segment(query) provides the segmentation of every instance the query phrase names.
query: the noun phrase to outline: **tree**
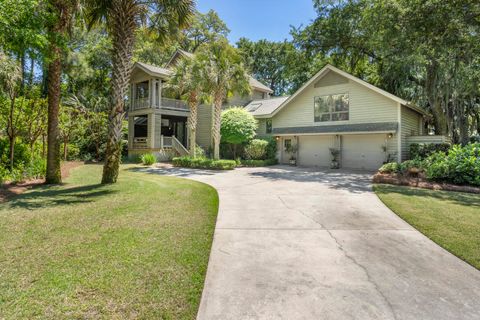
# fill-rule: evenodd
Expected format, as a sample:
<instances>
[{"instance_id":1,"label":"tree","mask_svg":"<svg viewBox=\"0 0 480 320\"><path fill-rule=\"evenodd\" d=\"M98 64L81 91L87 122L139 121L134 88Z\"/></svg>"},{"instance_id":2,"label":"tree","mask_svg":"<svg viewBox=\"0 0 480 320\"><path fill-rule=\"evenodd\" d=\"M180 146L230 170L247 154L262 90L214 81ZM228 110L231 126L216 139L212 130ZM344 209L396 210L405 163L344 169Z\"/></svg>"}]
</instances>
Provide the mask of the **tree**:
<instances>
[{"instance_id":1,"label":"tree","mask_svg":"<svg viewBox=\"0 0 480 320\"><path fill-rule=\"evenodd\" d=\"M190 112L187 124L189 131L189 150L191 155L195 158L196 140L197 116L197 111L200 101L204 100L204 92L202 86L201 88L203 73L202 67L202 62L195 57L191 58L184 58L177 64L169 81L169 88L172 89L186 101L189 106Z\"/></svg>"},{"instance_id":2,"label":"tree","mask_svg":"<svg viewBox=\"0 0 480 320\"><path fill-rule=\"evenodd\" d=\"M124 116L124 100L127 93L132 67L132 58L135 42L135 34L143 21L153 29L158 31L157 38L161 41L175 35L179 29L187 25L193 12L194 4L193 0L156 0L146 1L122 0L101 1L89 0L88 15L91 24L101 21L106 21L109 34L112 39L112 73L110 99L111 108L109 114L109 132L102 178L102 183L115 183L117 179L121 155L122 133L122 124Z\"/></svg>"},{"instance_id":3,"label":"tree","mask_svg":"<svg viewBox=\"0 0 480 320\"><path fill-rule=\"evenodd\" d=\"M237 50L229 45L225 38L211 44L202 45L198 50L196 54L203 67L202 86L207 94L212 98L214 107L212 132L214 155L214 159L219 159L220 155L219 151L221 135L220 131L221 125L221 117L222 105L226 98L234 94L247 95L250 91L250 87L248 77L245 72L241 57L238 53Z\"/></svg>"},{"instance_id":4,"label":"tree","mask_svg":"<svg viewBox=\"0 0 480 320\"><path fill-rule=\"evenodd\" d=\"M60 158L59 117L61 90L62 60L64 53L64 41L68 36L68 32L72 25L75 13L78 8L78 0L49 0L48 5L51 15L51 20L48 26L49 43L48 70L48 134L47 139L48 143L47 150L47 159L46 184L56 184L61 183Z\"/></svg>"},{"instance_id":5,"label":"tree","mask_svg":"<svg viewBox=\"0 0 480 320\"><path fill-rule=\"evenodd\" d=\"M17 103L17 99L21 77L21 69L19 64L13 59L0 51L0 84L2 92L7 96L7 107L2 107L3 115L7 120L6 123L6 132L9 139L9 148L10 170L13 170L14 160L14 154L15 142L20 130L18 125L20 116L22 118L22 110L25 104L23 99Z\"/></svg>"},{"instance_id":6,"label":"tree","mask_svg":"<svg viewBox=\"0 0 480 320\"><path fill-rule=\"evenodd\" d=\"M221 121L221 141L233 145L233 157L236 158L237 145L251 141L255 135L258 124L255 118L247 111L241 107L233 107L222 112Z\"/></svg>"},{"instance_id":7,"label":"tree","mask_svg":"<svg viewBox=\"0 0 480 320\"><path fill-rule=\"evenodd\" d=\"M217 13L213 10L210 10L205 14L197 12L190 27L184 30L183 35L179 41L180 48L181 48L189 52L195 52L202 44L214 42L227 37L230 31L224 21L221 20Z\"/></svg>"},{"instance_id":8,"label":"tree","mask_svg":"<svg viewBox=\"0 0 480 320\"><path fill-rule=\"evenodd\" d=\"M23 111L25 122L22 126L21 133L23 138L29 145L31 154L33 154L35 145L39 137L46 134L47 124L47 117L48 103L46 99L36 96L29 99L27 107L23 109Z\"/></svg>"}]
</instances>

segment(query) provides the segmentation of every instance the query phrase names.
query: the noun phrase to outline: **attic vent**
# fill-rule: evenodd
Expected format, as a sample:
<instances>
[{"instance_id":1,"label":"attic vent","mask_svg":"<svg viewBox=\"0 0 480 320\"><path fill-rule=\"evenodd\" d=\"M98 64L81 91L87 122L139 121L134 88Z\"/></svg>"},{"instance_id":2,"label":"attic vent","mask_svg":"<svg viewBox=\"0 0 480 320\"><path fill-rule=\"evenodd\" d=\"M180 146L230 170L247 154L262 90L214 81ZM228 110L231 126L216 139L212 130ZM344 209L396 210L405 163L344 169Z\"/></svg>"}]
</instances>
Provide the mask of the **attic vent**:
<instances>
[{"instance_id":1,"label":"attic vent","mask_svg":"<svg viewBox=\"0 0 480 320\"><path fill-rule=\"evenodd\" d=\"M258 104L250 104L248 108L247 107L247 111L252 112L256 111L262 104L260 103L256 103Z\"/></svg>"}]
</instances>

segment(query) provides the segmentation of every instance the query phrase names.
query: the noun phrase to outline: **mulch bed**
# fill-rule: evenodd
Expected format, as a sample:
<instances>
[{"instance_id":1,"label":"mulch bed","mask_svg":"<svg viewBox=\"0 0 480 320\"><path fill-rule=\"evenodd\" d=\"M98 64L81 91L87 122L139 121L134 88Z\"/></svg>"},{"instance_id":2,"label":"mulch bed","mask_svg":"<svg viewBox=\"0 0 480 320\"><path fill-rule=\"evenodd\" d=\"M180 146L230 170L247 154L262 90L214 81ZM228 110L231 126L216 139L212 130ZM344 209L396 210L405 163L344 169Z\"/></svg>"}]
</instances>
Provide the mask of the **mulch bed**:
<instances>
[{"instance_id":1,"label":"mulch bed","mask_svg":"<svg viewBox=\"0 0 480 320\"><path fill-rule=\"evenodd\" d=\"M8 183L0 185L0 203L6 202L13 197L22 193L36 186L43 184L46 181L43 179L35 179L17 183ZM63 162L61 167L61 171L62 179L67 178L69 174L72 169L84 164L83 162L77 161L70 161L68 162Z\"/></svg>"},{"instance_id":2,"label":"mulch bed","mask_svg":"<svg viewBox=\"0 0 480 320\"><path fill-rule=\"evenodd\" d=\"M447 183L441 183L429 181L421 176L405 176L396 174L392 174L376 173L373 178L373 182L376 183L398 185L415 187L434 190L439 190L452 191L472 193L480 194L480 188L471 186L449 184Z\"/></svg>"}]
</instances>

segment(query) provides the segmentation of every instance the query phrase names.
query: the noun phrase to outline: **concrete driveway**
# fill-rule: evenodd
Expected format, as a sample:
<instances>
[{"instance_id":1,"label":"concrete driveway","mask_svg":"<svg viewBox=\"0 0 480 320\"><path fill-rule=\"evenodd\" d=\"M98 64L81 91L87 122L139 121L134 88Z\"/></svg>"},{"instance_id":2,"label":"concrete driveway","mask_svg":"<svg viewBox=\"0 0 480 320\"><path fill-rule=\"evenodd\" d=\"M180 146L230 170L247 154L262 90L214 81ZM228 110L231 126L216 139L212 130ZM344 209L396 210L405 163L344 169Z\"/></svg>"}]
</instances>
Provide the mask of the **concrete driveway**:
<instances>
[{"instance_id":1,"label":"concrete driveway","mask_svg":"<svg viewBox=\"0 0 480 320\"><path fill-rule=\"evenodd\" d=\"M220 209L198 319L432 319L480 319L480 272L442 249L391 212L371 190L369 173L324 170L322 171L278 166L269 168L246 168L225 172L217 172L180 169L156 169L157 173L176 175L208 183L218 190L220 198Z\"/></svg>"}]
</instances>

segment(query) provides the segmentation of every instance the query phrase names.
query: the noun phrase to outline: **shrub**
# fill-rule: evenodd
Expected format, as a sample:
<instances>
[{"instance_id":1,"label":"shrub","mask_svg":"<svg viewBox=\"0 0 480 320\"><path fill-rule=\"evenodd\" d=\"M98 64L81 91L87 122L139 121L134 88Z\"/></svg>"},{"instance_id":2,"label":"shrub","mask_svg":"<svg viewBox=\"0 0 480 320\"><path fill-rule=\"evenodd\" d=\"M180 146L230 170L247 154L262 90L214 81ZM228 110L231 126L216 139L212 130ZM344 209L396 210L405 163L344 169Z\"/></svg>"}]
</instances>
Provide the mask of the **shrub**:
<instances>
[{"instance_id":1,"label":"shrub","mask_svg":"<svg viewBox=\"0 0 480 320\"><path fill-rule=\"evenodd\" d=\"M256 160L263 160L266 158L267 154L267 150L269 142L265 140L261 139L254 139L246 146L244 151L247 159Z\"/></svg>"},{"instance_id":2,"label":"shrub","mask_svg":"<svg viewBox=\"0 0 480 320\"><path fill-rule=\"evenodd\" d=\"M451 147L451 145L447 143L436 144L430 143L432 144L422 144L414 143L410 145L409 155L410 154L410 159L415 159L417 158L424 159L435 153L440 151L443 152L448 152L448 151Z\"/></svg>"},{"instance_id":3,"label":"shrub","mask_svg":"<svg viewBox=\"0 0 480 320\"><path fill-rule=\"evenodd\" d=\"M383 165L379 170L380 173L396 173L400 171L400 166L398 163L394 162L390 162Z\"/></svg>"},{"instance_id":4,"label":"shrub","mask_svg":"<svg viewBox=\"0 0 480 320\"><path fill-rule=\"evenodd\" d=\"M399 170L404 174L408 173L409 171L413 169L417 169L420 171L424 171L424 165L423 161L419 158L418 158L411 160L407 160L400 164L399 166Z\"/></svg>"},{"instance_id":5,"label":"shrub","mask_svg":"<svg viewBox=\"0 0 480 320\"><path fill-rule=\"evenodd\" d=\"M203 158L180 157L172 158L173 165L177 167L198 168L204 169L227 170L233 170L236 166L236 161L232 160L215 160Z\"/></svg>"},{"instance_id":6,"label":"shrub","mask_svg":"<svg viewBox=\"0 0 480 320\"><path fill-rule=\"evenodd\" d=\"M44 178L46 174L46 159L40 158L41 157L36 157L31 161L29 166L25 168L25 172L24 175L29 178L32 179L37 179Z\"/></svg>"},{"instance_id":7,"label":"shrub","mask_svg":"<svg viewBox=\"0 0 480 320\"><path fill-rule=\"evenodd\" d=\"M266 139L268 141L266 157L268 159L275 159L277 154L277 140L274 138L276 137L268 137L270 138Z\"/></svg>"},{"instance_id":8,"label":"shrub","mask_svg":"<svg viewBox=\"0 0 480 320\"><path fill-rule=\"evenodd\" d=\"M29 146L17 140L14 147L14 167L23 164L31 162L31 156ZM0 138L0 163L7 167L10 165L9 142L7 138Z\"/></svg>"},{"instance_id":9,"label":"shrub","mask_svg":"<svg viewBox=\"0 0 480 320\"><path fill-rule=\"evenodd\" d=\"M434 153L425 160L426 173L427 179L437 180L459 184L463 184L480 185L480 143L472 143L463 147L459 145L454 145L447 153L443 152Z\"/></svg>"},{"instance_id":10,"label":"shrub","mask_svg":"<svg viewBox=\"0 0 480 320\"><path fill-rule=\"evenodd\" d=\"M196 145L195 150L195 157L198 158L205 158L206 156L205 150L200 146L198 145Z\"/></svg>"},{"instance_id":11,"label":"shrub","mask_svg":"<svg viewBox=\"0 0 480 320\"><path fill-rule=\"evenodd\" d=\"M143 154L140 158L143 165L152 165L156 162L156 158L153 154L149 153L151 154Z\"/></svg>"},{"instance_id":12,"label":"shrub","mask_svg":"<svg viewBox=\"0 0 480 320\"><path fill-rule=\"evenodd\" d=\"M248 142L254 137L258 126L256 119L247 111L242 107L233 107L222 112L221 119L221 142L231 144L233 147L233 158L236 158L236 146Z\"/></svg>"},{"instance_id":13,"label":"shrub","mask_svg":"<svg viewBox=\"0 0 480 320\"><path fill-rule=\"evenodd\" d=\"M241 165L249 167L258 167L269 166L274 165L278 163L277 159L273 158L275 159L257 160L241 160Z\"/></svg>"}]
</instances>

